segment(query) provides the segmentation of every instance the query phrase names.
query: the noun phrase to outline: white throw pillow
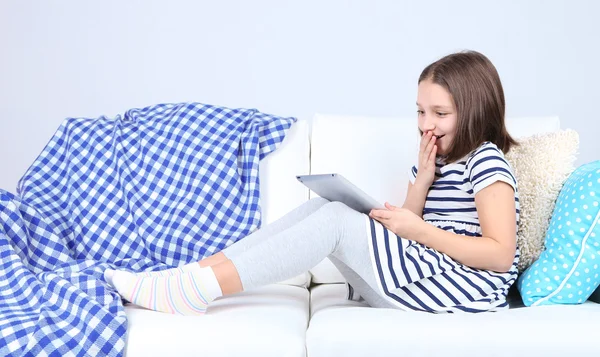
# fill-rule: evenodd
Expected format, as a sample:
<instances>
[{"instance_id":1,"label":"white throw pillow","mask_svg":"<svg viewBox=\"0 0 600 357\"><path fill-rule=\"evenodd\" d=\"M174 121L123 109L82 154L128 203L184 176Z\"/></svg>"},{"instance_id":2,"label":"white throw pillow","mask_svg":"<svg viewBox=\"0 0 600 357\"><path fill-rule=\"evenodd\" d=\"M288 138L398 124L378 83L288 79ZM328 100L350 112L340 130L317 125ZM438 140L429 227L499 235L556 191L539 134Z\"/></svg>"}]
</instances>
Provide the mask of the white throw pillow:
<instances>
[{"instance_id":1,"label":"white throw pillow","mask_svg":"<svg viewBox=\"0 0 600 357\"><path fill-rule=\"evenodd\" d=\"M568 129L516 139L521 144L512 148L505 156L513 168L518 184L519 196L521 211L517 239L517 243L521 254L518 268L521 273L536 260L537 260L544 248L545 235L548 228L557 197L565 181L574 170L574 164L579 144L579 136L576 131Z\"/></svg>"}]
</instances>

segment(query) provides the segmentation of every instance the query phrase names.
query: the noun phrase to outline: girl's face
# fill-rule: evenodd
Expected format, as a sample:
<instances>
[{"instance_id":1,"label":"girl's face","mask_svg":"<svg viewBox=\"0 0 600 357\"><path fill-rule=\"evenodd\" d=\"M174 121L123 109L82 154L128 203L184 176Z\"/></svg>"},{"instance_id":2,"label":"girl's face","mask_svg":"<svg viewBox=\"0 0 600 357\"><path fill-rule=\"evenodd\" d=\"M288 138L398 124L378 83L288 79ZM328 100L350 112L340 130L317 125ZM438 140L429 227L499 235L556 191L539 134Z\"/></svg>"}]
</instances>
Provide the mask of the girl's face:
<instances>
[{"instance_id":1,"label":"girl's face","mask_svg":"<svg viewBox=\"0 0 600 357\"><path fill-rule=\"evenodd\" d=\"M440 85L434 83L429 79L420 82L418 86L418 95L417 99L418 115L418 123L419 129L423 132L432 131L437 138L436 142L438 155L444 155L448 153L451 143L454 138L457 124L457 114L453 99L448 91Z\"/></svg>"}]
</instances>

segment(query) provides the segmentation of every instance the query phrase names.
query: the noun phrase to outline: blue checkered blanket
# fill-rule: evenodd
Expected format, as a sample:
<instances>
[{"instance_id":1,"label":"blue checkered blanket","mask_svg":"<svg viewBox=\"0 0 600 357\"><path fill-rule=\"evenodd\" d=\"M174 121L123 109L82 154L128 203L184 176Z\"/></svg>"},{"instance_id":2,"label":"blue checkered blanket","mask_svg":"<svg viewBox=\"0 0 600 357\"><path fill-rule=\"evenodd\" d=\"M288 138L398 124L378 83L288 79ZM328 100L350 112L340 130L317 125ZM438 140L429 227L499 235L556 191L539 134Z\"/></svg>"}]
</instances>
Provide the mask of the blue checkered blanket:
<instances>
[{"instance_id":1,"label":"blue checkered blanket","mask_svg":"<svg viewBox=\"0 0 600 357\"><path fill-rule=\"evenodd\" d=\"M103 273L108 267L133 271L157 270L199 260L220 250L245 236L260 225L259 161L275 149L296 119L279 117L245 109L231 109L194 103L160 105L127 111L123 117L90 119L72 118L65 121L20 181L15 195L0 189L0 355L36 356L93 355L121 356L125 350L126 318L120 297L103 280Z\"/></svg>"}]
</instances>

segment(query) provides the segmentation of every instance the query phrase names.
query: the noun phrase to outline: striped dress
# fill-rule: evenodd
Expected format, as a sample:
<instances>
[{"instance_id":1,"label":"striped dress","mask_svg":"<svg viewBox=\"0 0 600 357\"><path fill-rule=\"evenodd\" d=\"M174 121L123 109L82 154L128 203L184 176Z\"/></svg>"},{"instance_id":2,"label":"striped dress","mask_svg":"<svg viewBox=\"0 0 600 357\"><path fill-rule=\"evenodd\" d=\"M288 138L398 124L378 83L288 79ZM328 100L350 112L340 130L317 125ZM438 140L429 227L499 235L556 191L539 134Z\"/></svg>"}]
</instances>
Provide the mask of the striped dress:
<instances>
[{"instance_id":1,"label":"striped dress","mask_svg":"<svg viewBox=\"0 0 600 357\"><path fill-rule=\"evenodd\" d=\"M366 221L370 252L374 271L381 295L399 309L437 313L472 312L493 311L508 307L506 297L508 290L517 278L517 266L519 255L518 249L509 272L502 273L472 268L459 263L447 255L413 241L399 237L376 221L367 216ZM513 173L501 150L493 143L485 142L478 148L457 162L446 164L438 157L436 164L436 177L427 195L423 213L424 221L441 229L462 235L481 237L482 235L474 198L479 191L497 181L507 182L515 190L517 225L519 218L519 202L516 181ZM413 185L418 169L413 166L408 174Z\"/></svg>"}]
</instances>

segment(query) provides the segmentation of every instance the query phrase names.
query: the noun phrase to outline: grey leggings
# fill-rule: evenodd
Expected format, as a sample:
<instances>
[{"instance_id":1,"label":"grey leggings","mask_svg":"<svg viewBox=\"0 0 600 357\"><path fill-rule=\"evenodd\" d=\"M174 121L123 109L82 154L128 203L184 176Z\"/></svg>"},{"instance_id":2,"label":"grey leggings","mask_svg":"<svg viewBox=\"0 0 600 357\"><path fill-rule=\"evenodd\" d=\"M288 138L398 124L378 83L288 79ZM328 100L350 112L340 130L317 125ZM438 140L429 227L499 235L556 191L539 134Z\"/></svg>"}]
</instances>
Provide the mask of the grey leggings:
<instances>
[{"instance_id":1,"label":"grey leggings","mask_svg":"<svg viewBox=\"0 0 600 357\"><path fill-rule=\"evenodd\" d=\"M285 280L307 271L328 256L352 288L371 306L393 308L379 293L373 271L368 247L365 216L338 202L333 202L320 198L315 198L303 204L278 220L260 229L222 251L225 256L233 262L237 268L244 290Z\"/></svg>"}]
</instances>

